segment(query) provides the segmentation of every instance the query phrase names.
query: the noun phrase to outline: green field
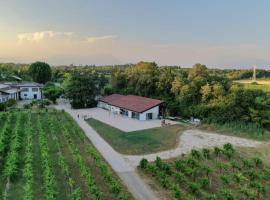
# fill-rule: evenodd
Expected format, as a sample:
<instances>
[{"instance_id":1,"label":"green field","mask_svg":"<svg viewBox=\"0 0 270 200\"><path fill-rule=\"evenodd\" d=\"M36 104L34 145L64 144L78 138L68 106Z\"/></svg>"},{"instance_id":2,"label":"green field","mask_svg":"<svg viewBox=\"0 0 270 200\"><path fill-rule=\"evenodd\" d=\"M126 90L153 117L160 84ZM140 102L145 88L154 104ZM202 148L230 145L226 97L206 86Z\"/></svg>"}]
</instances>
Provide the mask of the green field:
<instances>
[{"instance_id":1,"label":"green field","mask_svg":"<svg viewBox=\"0 0 270 200\"><path fill-rule=\"evenodd\" d=\"M140 162L140 166L138 168L140 174L145 179L152 189L157 191L161 199L208 200L213 200L217 199L224 200L246 200L257 199L262 200L269 199L270 191L270 165L266 164L258 157L250 157L241 153L229 144L227 144L222 148L215 147L214 149L193 150L189 155L184 155L178 158L168 161L157 158L154 163L150 163L144 159Z\"/></svg>"},{"instance_id":2,"label":"green field","mask_svg":"<svg viewBox=\"0 0 270 200\"><path fill-rule=\"evenodd\" d=\"M145 130L130 132L125 132L104 123L95 119L91 118L86 121L117 151L124 154L146 154L174 148L178 144L181 131L186 128L182 125L172 125L159 128L154 128Z\"/></svg>"},{"instance_id":3,"label":"green field","mask_svg":"<svg viewBox=\"0 0 270 200\"><path fill-rule=\"evenodd\" d=\"M255 84L251 82L253 81L251 80L243 80L233 81L236 83L240 84L244 86L244 88L249 89L257 89L262 90L266 92L269 92L270 94L270 80L268 79L261 79L257 80Z\"/></svg>"},{"instance_id":4,"label":"green field","mask_svg":"<svg viewBox=\"0 0 270 200\"><path fill-rule=\"evenodd\" d=\"M52 200L57 199L61 200L70 199L74 200L87 199L97 199L101 200L114 199L134 199L122 184L120 180L101 156L88 140L82 131L68 114L51 110L47 112L39 110L35 112L30 110L26 111L22 110L4 113L0 113L0 174L1 178L0 185L0 199L11 199L18 200L22 199L29 200L40 200L45 199Z\"/></svg>"}]
</instances>

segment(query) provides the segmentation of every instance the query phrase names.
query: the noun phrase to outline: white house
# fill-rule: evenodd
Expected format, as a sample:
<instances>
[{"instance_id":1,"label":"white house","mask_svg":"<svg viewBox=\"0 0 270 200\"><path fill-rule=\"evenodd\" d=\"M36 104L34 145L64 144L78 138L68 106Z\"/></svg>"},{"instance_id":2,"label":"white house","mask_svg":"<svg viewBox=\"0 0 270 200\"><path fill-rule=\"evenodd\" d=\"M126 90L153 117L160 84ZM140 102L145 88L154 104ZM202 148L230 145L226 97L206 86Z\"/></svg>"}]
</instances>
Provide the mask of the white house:
<instances>
[{"instance_id":1,"label":"white house","mask_svg":"<svg viewBox=\"0 0 270 200\"><path fill-rule=\"evenodd\" d=\"M98 102L98 107L108 110L116 114L118 114L129 117L130 118L134 118L140 120L142 120L159 119L160 105L164 102L159 100L138 96L130 95L124 96L126 95L113 94L109 96L107 96L101 97Z\"/></svg>"},{"instance_id":2,"label":"white house","mask_svg":"<svg viewBox=\"0 0 270 200\"><path fill-rule=\"evenodd\" d=\"M41 99L42 97L42 91L43 85L38 83L32 82L7 82L0 84L0 103L7 101L9 99L22 100Z\"/></svg>"},{"instance_id":3,"label":"white house","mask_svg":"<svg viewBox=\"0 0 270 200\"><path fill-rule=\"evenodd\" d=\"M24 100L35 99L42 99L42 92L43 84L41 84L33 82L23 82L16 84L16 87L20 89L20 99Z\"/></svg>"}]
</instances>

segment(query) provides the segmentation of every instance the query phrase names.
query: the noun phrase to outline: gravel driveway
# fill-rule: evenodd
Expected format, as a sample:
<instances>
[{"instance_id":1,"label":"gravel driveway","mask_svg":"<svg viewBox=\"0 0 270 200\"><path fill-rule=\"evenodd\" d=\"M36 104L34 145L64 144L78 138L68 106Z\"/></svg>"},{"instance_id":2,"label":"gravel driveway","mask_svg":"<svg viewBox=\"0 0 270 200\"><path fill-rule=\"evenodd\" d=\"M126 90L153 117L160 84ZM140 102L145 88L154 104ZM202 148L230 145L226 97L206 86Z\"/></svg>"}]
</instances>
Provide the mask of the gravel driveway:
<instances>
[{"instance_id":1,"label":"gravel driveway","mask_svg":"<svg viewBox=\"0 0 270 200\"><path fill-rule=\"evenodd\" d=\"M90 108L88 109L77 109L76 112L82 116L86 116L86 118L91 118L89 117L96 119L112 126L121 130L125 132L128 132L142 130L152 128L161 127L161 120L151 120L141 121L136 119L132 119L121 115L115 114L109 111L99 108ZM178 122L167 120L166 119L166 123L175 124Z\"/></svg>"},{"instance_id":2,"label":"gravel driveway","mask_svg":"<svg viewBox=\"0 0 270 200\"><path fill-rule=\"evenodd\" d=\"M136 168L142 158L146 158L150 161L154 161L158 155L160 157L163 159L167 159L179 156L179 155L188 153L189 152L194 148L199 149L205 147L223 146L226 143L230 143L236 146L255 147L262 143L257 141L230 136L221 135L217 133L210 133L199 130L194 129L190 129L183 132L183 133L180 137L180 142L177 148L171 150L165 151L160 152L152 154L137 156L131 156L123 155L124 159L134 168Z\"/></svg>"},{"instance_id":3,"label":"gravel driveway","mask_svg":"<svg viewBox=\"0 0 270 200\"><path fill-rule=\"evenodd\" d=\"M69 113L82 129L86 135L89 139L102 155L104 158L110 165L122 180L129 190L137 200L157 200L159 199L152 191L143 181L139 176L135 170L135 168L131 167L128 162L125 161L121 154L117 152L93 129L80 117L78 119L77 114L82 113L77 110L70 109L70 105L61 103L63 104L56 105L55 108L60 110L64 110Z\"/></svg>"}]
</instances>

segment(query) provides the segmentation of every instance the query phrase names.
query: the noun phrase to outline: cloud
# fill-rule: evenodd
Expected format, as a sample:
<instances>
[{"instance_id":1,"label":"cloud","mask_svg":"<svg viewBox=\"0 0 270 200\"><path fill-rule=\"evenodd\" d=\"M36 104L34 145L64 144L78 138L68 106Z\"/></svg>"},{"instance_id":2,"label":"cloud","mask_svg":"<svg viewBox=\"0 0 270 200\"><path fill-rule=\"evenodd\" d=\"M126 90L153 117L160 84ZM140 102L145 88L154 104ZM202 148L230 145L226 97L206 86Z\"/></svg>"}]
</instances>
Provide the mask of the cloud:
<instances>
[{"instance_id":1,"label":"cloud","mask_svg":"<svg viewBox=\"0 0 270 200\"><path fill-rule=\"evenodd\" d=\"M42 32L37 32L19 33L17 36L18 42L20 43L24 41L33 42L38 42L47 38L62 37L68 38L72 36L73 36L74 33L72 32L63 32L45 31L40 31Z\"/></svg>"},{"instance_id":2,"label":"cloud","mask_svg":"<svg viewBox=\"0 0 270 200\"><path fill-rule=\"evenodd\" d=\"M107 36L92 37L88 37L87 40L88 43L94 43L98 41L107 40L112 40L118 37L115 35L105 35Z\"/></svg>"}]
</instances>

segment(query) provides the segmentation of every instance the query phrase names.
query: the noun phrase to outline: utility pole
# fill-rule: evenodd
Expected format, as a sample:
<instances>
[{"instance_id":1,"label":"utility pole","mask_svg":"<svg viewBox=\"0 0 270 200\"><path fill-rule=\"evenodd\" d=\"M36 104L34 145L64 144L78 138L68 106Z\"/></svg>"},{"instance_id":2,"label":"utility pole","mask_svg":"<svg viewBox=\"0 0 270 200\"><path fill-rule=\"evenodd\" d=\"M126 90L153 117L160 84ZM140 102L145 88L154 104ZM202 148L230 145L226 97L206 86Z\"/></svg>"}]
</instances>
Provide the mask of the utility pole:
<instances>
[{"instance_id":1,"label":"utility pole","mask_svg":"<svg viewBox=\"0 0 270 200\"><path fill-rule=\"evenodd\" d=\"M256 82L256 65L254 65L253 68L253 82Z\"/></svg>"}]
</instances>

